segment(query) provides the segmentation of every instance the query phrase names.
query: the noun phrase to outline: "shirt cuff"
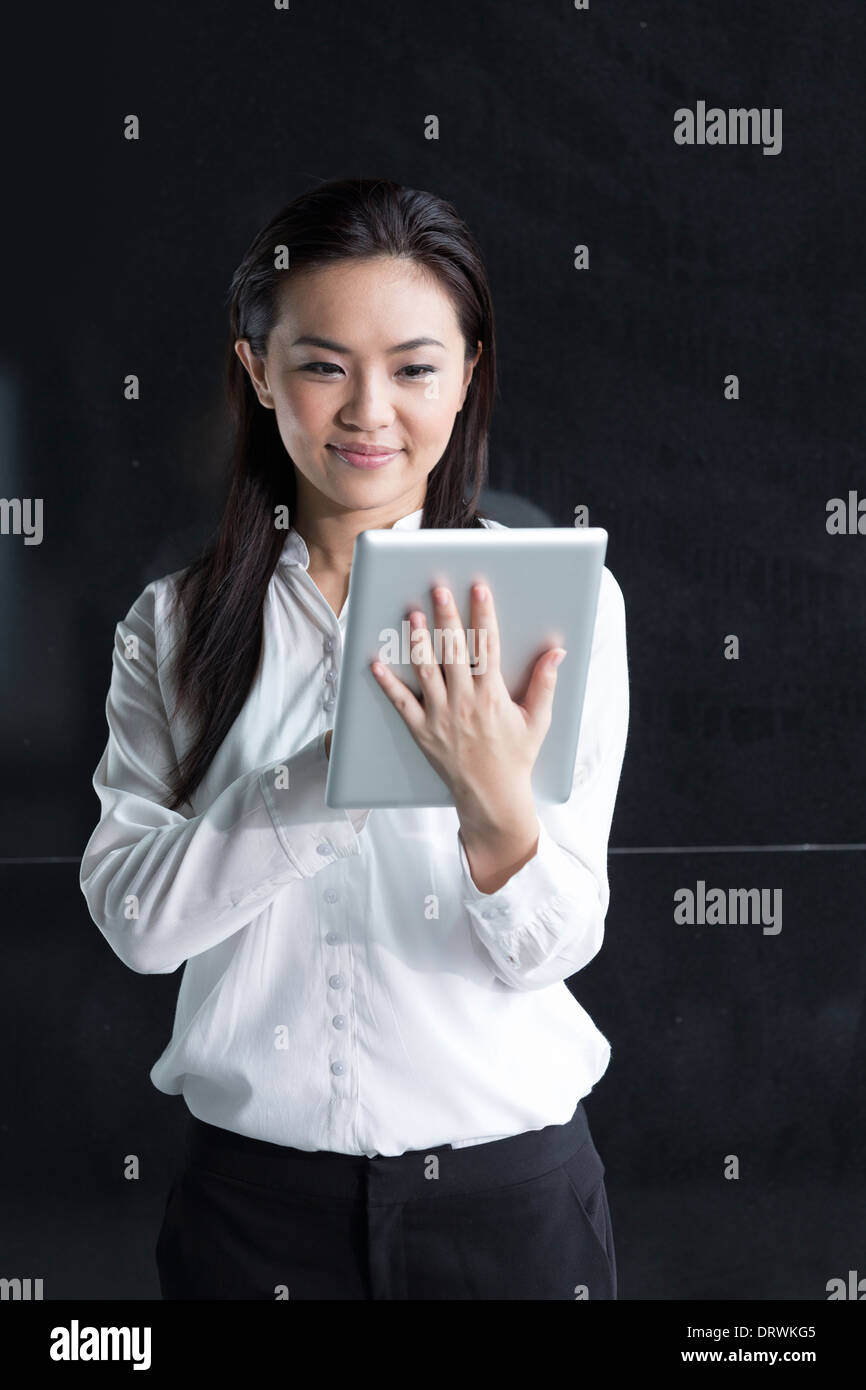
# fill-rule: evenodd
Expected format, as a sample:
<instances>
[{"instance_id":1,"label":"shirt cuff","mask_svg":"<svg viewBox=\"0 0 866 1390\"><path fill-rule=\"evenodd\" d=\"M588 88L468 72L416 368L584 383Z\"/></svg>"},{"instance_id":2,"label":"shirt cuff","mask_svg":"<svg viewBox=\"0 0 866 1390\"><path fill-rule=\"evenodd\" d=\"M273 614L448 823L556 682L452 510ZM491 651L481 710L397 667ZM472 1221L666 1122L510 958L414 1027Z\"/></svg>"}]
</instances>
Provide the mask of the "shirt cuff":
<instances>
[{"instance_id":1,"label":"shirt cuff","mask_svg":"<svg viewBox=\"0 0 866 1390\"><path fill-rule=\"evenodd\" d=\"M458 843L465 888L463 902L469 913L474 930L505 978L513 981L554 957L574 931L574 904L560 890L562 875L561 853L540 817L537 851L501 888L490 894L483 893L474 882L465 848L458 831Z\"/></svg>"},{"instance_id":2,"label":"shirt cuff","mask_svg":"<svg viewBox=\"0 0 866 1390\"><path fill-rule=\"evenodd\" d=\"M283 850L302 876L311 877L328 864L361 853L359 834L365 825L370 810L347 810L328 807L325 802L328 759L325 743L327 731L323 731L289 759L277 762L264 769L260 776L262 794Z\"/></svg>"}]
</instances>

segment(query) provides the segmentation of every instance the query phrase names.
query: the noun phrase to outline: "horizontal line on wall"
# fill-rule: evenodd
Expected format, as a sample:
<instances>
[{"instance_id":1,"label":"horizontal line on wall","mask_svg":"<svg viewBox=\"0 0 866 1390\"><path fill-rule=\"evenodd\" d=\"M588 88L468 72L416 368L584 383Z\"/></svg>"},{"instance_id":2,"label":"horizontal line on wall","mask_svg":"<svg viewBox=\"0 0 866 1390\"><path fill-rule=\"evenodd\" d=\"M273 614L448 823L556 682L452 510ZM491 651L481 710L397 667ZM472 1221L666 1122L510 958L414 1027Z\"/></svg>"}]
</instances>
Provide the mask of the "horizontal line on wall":
<instances>
[{"instance_id":1,"label":"horizontal line on wall","mask_svg":"<svg viewBox=\"0 0 866 1390\"><path fill-rule=\"evenodd\" d=\"M805 843L788 845L713 845L631 847L609 848L609 854L691 854L761 852L856 851L866 851L866 844L823 844Z\"/></svg>"}]
</instances>

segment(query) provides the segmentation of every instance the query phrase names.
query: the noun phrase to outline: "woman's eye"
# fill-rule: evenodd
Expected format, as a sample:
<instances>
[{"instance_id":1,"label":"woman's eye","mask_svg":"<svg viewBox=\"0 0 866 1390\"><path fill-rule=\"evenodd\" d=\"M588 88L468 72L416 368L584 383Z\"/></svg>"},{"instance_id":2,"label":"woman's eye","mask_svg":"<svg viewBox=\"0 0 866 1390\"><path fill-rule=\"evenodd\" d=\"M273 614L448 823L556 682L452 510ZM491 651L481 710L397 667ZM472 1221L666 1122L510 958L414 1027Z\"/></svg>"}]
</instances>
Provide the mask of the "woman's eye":
<instances>
[{"instance_id":1,"label":"woman's eye","mask_svg":"<svg viewBox=\"0 0 866 1390\"><path fill-rule=\"evenodd\" d=\"M306 370L317 371L322 368L326 369L331 367L335 367L337 371L341 370L336 364L316 362L306 363L302 368L302 370ZM329 374L326 370L325 375Z\"/></svg>"},{"instance_id":2,"label":"woman's eye","mask_svg":"<svg viewBox=\"0 0 866 1390\"><path fill-rule=\"evenodd\" d=\"M407 372L416 372L420 375L408 378L415 381L422 377L420 376L433 374L435 370L432 366L428 365L413 364L402 369Z\"/></svg>"}]
</instances>

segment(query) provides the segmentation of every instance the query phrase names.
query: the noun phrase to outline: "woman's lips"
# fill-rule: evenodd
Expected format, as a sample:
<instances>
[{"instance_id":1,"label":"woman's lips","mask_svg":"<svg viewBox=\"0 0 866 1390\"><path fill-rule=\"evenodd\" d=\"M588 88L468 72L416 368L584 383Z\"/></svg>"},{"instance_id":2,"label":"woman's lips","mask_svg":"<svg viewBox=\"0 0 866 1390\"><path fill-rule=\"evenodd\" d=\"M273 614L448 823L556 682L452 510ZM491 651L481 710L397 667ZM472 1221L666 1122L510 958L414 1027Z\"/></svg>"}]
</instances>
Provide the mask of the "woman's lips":
<instances>
[{"instance_id":1,"label":"woman's lips","mask_svg":"<svg viewBox=\"0 0 866 1390\"><path fill-rule=\"evenodd\" d=\"M335 446L329 445L332 450L347 463L355 467L367 469L372 469L380 467L386 464L396 456L402 450L397 450L384 454L365 454L355 453L349 450Z\"/></svg>"}]
</instances>

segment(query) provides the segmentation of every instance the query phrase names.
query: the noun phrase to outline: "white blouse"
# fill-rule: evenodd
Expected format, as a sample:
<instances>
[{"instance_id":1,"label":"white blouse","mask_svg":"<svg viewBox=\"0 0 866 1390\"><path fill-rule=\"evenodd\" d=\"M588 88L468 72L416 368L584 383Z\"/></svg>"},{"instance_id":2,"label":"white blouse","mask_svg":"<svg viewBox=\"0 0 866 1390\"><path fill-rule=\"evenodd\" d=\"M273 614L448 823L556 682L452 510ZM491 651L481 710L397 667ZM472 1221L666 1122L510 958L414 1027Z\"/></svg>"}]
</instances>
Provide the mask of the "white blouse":
<instances>
[{"instance_id":1,"label":"white blouse","mask_svg":"<svg viewBox=\"0 0 866 1390\"><path fill-rule=\"evenodd\" d=\"M600 950L609 900L607 845L626 742L629 702L624 600L613 574L603 570L573 786L568 803L539 806L537 853L495 893L483 894L472 879L455 808L334 810L323 803L328 759L324 745L341 664L347 607L337 617L308 573L309 556L303 538L291 528L265 597L263 657L246 701L184 812L168 810L170 766L189 746L191 734L184 715L168 725L176 694L168 663L176 634L166 613L179 571L149 583L116 628L107 710L108 743L92 778L102 811L82 858L80 884L93 920L124 965L141 974L173 973L184 963L171 1039L149 1073L156 1088L183 1097L194 1116L227 1130L299 1149L386 1156L448 1144L459 1147L566 1122L607 1068L612 1047L564 983ZM399 528L419 528L421 508L394 523Z\"/></svg>"}]
</instances>

